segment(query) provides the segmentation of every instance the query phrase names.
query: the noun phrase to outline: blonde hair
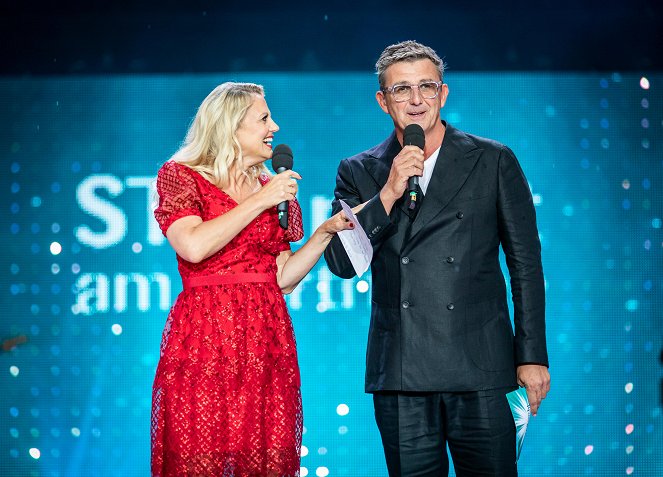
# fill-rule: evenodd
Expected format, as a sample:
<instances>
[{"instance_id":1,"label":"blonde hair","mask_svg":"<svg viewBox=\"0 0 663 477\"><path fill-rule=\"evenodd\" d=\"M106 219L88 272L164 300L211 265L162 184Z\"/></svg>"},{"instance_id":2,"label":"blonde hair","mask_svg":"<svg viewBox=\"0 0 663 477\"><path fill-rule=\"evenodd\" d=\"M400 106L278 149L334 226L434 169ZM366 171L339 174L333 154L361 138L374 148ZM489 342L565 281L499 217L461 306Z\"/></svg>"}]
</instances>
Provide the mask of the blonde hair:
<instances>
[{"instance_id":1,"label":"blonde hair","mask_svg":"<svg viewBox=\"0 0 663 477\"><path fill-rule=\"evenodd\" d=\"M229 171L234 167L242 165L243 158L240 144L236 136L236 132L257 95L264 96L264 89L260 84L227 82L216 87L201 104L189 128L182 146L170 159L185 165L198 172L211 182L222 188L229 184ZM250 167L245 173L253 179L268 171L262 163Z\"/></svg>"}]
</instances>

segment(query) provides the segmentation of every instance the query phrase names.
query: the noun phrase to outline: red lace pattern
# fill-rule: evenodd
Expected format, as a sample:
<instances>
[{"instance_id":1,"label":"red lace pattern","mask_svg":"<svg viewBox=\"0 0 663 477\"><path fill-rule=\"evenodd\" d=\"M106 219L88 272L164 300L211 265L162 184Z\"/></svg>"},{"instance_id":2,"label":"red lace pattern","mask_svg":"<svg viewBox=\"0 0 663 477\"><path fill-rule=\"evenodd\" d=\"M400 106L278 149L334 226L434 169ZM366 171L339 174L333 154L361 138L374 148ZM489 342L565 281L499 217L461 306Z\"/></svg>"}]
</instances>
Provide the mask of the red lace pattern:
<instances>
[{"instance_id":1,"label":"red lace pattern","mask_svg":"<svg viewBox=\"0 0 663 477\"><path fill-rule=\"evenodd\" d=\"M299 475L302 419L299 373L294 333L282 294L276 283L276 256L303 236L301 209L295 200L290 207L290 228L286 231L279 228L276 208L265 211L219 252L198 264L189 263L178 256L178 267L183 280L218 274L229 277L223 284L188 287L179 295L168 317L163 334L160 358L153 387L152 430L152 476L278 477ZM192 214L208 221L238 205L233 199L190 168L168 161L159 171L157 182L159 201L155 216L164 234L173 221ZM251 282L245 274L271 275L275 280ZM263 185L270 179L265 175L260 180Z\"/></svg>"}]
</instances>

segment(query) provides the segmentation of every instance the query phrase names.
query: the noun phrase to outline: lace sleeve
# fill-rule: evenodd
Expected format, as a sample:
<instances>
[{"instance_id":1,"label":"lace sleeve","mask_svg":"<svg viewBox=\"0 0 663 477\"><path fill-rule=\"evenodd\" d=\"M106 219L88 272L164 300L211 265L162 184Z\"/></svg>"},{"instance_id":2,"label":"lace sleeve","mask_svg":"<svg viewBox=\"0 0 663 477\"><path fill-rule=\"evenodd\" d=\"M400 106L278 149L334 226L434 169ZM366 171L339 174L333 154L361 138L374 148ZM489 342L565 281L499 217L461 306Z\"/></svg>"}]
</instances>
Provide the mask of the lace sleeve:
<instances>
[{"instance_id":1,"label":"lace sleeve","mask_svg":"<svg viewBox=\"0 0 663 477\"><path fill-rule=\"evenodd\" d=\"M290 203L289 213L288 228L284 235L284 240L286 243L299 241L303 238L304 234L302 215L301 207L296 199Z\"/></svg>"},{"instance_id":2,"label":"lace sleeve","mask_svg":"<svg viewBox=\"0 0 663 477\"><path fill-rule=\"evenodd\" d=\"M191 215L202 216L202 203L196 182L186 167L168 160L159 171L157 178L157 191L159 198L159 205L153 212L164 236L172 223L180 218Z\"/></svg>"}]
</instances>

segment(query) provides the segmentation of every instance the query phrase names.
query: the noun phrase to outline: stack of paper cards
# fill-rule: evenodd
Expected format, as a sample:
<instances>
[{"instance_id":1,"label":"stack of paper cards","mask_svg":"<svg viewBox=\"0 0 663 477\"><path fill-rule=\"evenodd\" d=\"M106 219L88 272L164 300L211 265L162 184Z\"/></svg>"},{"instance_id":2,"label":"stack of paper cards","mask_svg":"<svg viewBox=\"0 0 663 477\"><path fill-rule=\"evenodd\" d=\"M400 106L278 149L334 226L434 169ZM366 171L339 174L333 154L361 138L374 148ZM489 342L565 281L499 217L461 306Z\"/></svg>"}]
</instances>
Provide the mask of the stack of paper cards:
<instances>
[{"instance_id":1,"label":"stack of paper cards","mask_svg":"<svg viewBox=\"0 0 663 477\"><path fill-rule=\"evenodd\" d=\"M516 461L518 461L521 451L527 428L531 415L530 405L528 400L527 393L525 388L520 388L507 394L506 394L514 419L516 427Z\"/></svg>"},{"instance_id":2,"label":"stack of paper cards","mask_svg":"<svg viewBox=\"0 0 663 477\"><path fill-rule=\"evenodd\" d=\"M339 201L346 216L354 225L354 229L347 229L339 232L338 235L344 247L358 277L367 271L371 263L373 252L371 243L352 210L343 200Z\"/></svg>"}]
</instances>

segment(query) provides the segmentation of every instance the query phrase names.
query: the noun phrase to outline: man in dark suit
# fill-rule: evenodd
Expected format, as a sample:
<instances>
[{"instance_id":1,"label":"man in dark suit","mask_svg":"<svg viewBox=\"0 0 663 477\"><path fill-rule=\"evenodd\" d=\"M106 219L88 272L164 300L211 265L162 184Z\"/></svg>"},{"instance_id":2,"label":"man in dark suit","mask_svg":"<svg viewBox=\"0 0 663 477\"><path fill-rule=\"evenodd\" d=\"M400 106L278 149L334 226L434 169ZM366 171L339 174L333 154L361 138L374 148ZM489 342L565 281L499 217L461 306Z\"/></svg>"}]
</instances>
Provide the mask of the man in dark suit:
<instances>
[{"instance_id":1,"label":"man in dark suit","mask_svg":"<svg viewBox=\"0 0 663 477\"><path fill-rule=\"evenodd\" d=\"M387 47L376 64L380 87L375 96L382 110L391 116L395 128L390 137L377 146L340 162L332 213L340 211L339 199L358 209L357 217L373 245L372 278L372 308L366 362L366 391L372 394L390 476L439 476L448 474L447 444L458 476L490 475L517 476L514 423L505 394L519 386L526 387L533 415L550 388L546 343L544 284L534 206L527 182L513 152L504 145L460 131L439 117L450 90L443 80L444 64L433 50L412 40ZM331 272L350 279L355 273L340 240L335 236L324 255ZM504 280L498 259L500 244L504 251L511 278L515 331L511 327ZM402 146L405 126L415 123L425 131L425 147ZM406 190L409 177L419 176L418 194L413 202Z\"/></svg>"}]
</instances>

